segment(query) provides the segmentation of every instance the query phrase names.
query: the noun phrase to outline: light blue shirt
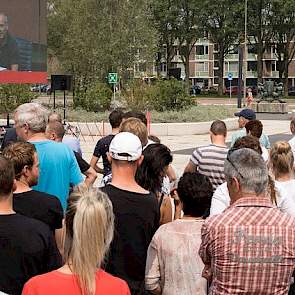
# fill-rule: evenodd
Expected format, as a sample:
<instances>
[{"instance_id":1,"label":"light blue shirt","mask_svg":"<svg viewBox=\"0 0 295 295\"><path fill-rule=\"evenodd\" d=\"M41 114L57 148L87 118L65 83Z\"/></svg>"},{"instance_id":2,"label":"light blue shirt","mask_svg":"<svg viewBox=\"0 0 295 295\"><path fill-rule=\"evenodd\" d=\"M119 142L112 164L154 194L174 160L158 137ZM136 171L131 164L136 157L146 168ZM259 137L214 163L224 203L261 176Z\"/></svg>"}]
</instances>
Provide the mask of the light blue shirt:
<instances>
[{"instance_id":1,"label":"light blue shirt","mask_svg":"<svg viewBox=\"0 0 295 295\"><path fill-rule=\"evenodd\" d=\"M39 178L38 185L34 186L33 189L53 195L59 198L60 201L64 210L66 209L68 194L69 196L70 185L76 185L82 182L83 180L79 167L73 152L69 147L62 143L47 140L36 142L32 141L36 148L39 160L40 167L39 168Z\"/></svg>"},{"instance_id":2,"label":"light blue shirt","mask_svg":"<svg viewBox=\"0 0 295 295\"><path fill-rule=\"evenodd\" d=\"M231 140L231 146L232 148L236 140L242 137L247 135L246 133L246 129L244 128L242 128L234 133L233 134ZM265 148L270 149L270 142L268 136L263 133L262 134L259 140L260 142Z\"/></svg>"},{"instance_id":3,"label":"light blue shirt","mask_svg":"<svg viewBox=\"0 0 295 295\"><path fill-rule=\"evenodd\" d=\"M80 139L74 136L69 135L65 135L63 138L62 142L67 145L70 149L78 153L82 156L82 152L80 144Z\"/></svg>"}]
</instances>

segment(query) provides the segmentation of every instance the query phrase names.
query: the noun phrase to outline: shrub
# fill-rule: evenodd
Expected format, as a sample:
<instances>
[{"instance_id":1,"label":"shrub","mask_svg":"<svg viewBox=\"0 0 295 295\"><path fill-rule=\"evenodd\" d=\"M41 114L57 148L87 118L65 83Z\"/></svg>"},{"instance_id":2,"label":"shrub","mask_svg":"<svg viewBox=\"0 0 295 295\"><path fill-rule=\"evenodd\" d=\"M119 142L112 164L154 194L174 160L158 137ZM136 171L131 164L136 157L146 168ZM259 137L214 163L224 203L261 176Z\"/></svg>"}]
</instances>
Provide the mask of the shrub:
<instances>
[{"instance_id":1,"label":"shrub","mask_svg":"<svg viewBox=\"0 0 295 295\"><path fill-rule=\"evenodd\" d=\"M150 94L153 87L149 85L141 80L134 80L129 83L129 85L125 88L127 89L123 92L123 96L126 103L126 107L128 107L128 109L141 111L144 110L148 109L151 107L150 98L151 100Z\"/></svg>"},{"instance_id":2,"label":"shrub","mask_svg":"<svg viewBox=\"0 0 295 295\"><path fill-rule=\"evenodd\" d=\"M86 88L86 90L82 91L76 91L76 98L75 96L74 106L76 107L80 106L84 109L88 111L95 111L93 112L102 111L108 109L109 109L111 101L112 94L112 90L104 83L98 82Z\"/></svg>"},{"instance_id":3,"label":"shrub","mask_svg":"<svg viewBox=\"0 0 295 295\"><path fill-rule=\"evenodd\" d=\"M37 94L30 91L30 87L29 84L2 84L4 85L0 85L0 111L3 112L8 113L13 111L21 104L30 102L37 97Z\"/></svg>"},{"instance_id":4,"label":"shrub","mask_svg":"<svg viewBox=\"0 0 295 295\"><path fill-rule=\"evenodd\" d=\"M158 111L175 110L181 110L191 105L192 105L192 101L191 97L187 94L184 83L175 79L169 80L161 80L156 83L155 86L151 86L151 91L149 95L152 107L154 109Z\"/></svg>"}]
</instances>

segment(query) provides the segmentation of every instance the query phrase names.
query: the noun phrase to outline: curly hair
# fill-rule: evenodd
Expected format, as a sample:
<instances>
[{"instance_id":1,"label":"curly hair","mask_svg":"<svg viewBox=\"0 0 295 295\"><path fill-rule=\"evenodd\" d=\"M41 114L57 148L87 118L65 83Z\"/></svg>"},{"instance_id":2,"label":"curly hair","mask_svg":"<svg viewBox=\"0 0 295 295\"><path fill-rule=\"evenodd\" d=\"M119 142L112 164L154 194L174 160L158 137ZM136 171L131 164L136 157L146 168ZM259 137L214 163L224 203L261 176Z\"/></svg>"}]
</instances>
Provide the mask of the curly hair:
<instances>
[{"instance_id":1,"label":"curly hair","mask_svg":"<svg viewBox=\"0 0 295 295\"><path fill-rule=\"evenodd\" d=\"M152 144L147 146L143 152L144 159L142 163L137 170L135 178L138 184L145 189L150 191L154 193L157 193L161 191L162 182L165 175L165 169L172 161L172 157L171 152L169 148L162 144Z\"/></svg>"},{"instance_id":2,"label":"curly hair","mask_svg":"<svg viewBox=\"0 0 295 295\"><path fill-rule=\"evenodd\" d=\"M197 172L190 173L188 172L183 174L179 181L177 191L179 197L182 203L183 207L183 211L185 215L196 217L203 217L203 218L207 217L210 207L213 194L213 188L211 183L208 177L203 175Z\"/></svg>"}]
</instances>

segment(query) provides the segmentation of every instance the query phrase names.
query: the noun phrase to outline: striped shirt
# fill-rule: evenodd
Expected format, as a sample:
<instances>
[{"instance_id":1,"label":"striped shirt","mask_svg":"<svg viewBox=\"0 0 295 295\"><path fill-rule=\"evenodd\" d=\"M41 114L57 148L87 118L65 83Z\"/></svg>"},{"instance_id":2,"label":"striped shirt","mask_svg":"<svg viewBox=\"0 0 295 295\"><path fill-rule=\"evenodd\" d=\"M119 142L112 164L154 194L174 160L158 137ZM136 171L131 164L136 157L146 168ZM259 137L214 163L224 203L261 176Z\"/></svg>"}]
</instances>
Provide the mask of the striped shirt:
<instances>
[{"instance_id":1,"label":"striped shirt","mask_svg":"<svg viewBox=\"0 0 295 295\"><path fill-rule=\"evenodd\" d=\"M212 216L206 220L202 228L202 242L200 247L199 254L205 265L203 274L212 279L212 283L210 289L209 295L240 294L246 294L265 295L267 294L278 295L288 294L288 290L291 277L295 267L295 219L287 214L274 207L268 197L244 197L238 200L221 214Z\"/></svg>"},{"instance_id":2,"label":"striped shirt","mask_svg":"<svg viewBox=\"0 0 295 295\"><path fill-rule=\"evenodd\" d=\"M221 184L225 182L224 169L224 162L227 156L228 148L225 146L221 146L210 144L210 145L197 148L193 153L190 159L193 164L196 165L196 168L199 173L204 175L208 177L212 185L214 190Z\"/></svg>"}]
</instances>

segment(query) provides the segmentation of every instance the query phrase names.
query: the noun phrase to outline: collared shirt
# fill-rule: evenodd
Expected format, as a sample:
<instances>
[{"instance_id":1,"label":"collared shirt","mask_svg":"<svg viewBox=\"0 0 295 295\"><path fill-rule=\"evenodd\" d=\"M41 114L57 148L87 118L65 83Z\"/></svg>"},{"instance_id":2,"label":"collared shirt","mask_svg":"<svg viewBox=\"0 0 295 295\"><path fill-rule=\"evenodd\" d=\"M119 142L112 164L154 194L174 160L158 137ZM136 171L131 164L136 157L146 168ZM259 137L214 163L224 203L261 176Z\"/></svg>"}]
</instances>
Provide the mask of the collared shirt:
<instances>
[{"instance_id":1,"label":"collared shirt","mask_svg":"<svg viewBox=\"0 0 295 295\"><path fill-rule=\"evenodd\" d=\"M242 137L247 135L246 130L245 128L241 128L241 129L232 134L231 142L231 146L232 148L236 140ZM260 143L267 149L270 149L271 146L270 143L268 136L266 134L262 133L261 137L259 139Z\"/></svg>"},{"instance_id":2,"label":"collared shirt","mask_svg":"<svg viewBox=\"0 0 295 295\"><path fill-rule=\"evenodd\" d=\"M212 282L209 295L233 294L271 294L276 295L287 294L290 281L295 265L295 219L287 214L283 213L272 205L268 197L245 197L238 200L223 213L219 215L212 216L206 220L202 228L202 242L200 248L199 253L205 265L205 271L207 275L212 275Z\"/></svg>"}]
</instances>

